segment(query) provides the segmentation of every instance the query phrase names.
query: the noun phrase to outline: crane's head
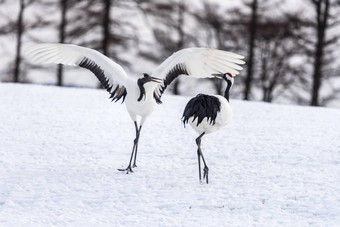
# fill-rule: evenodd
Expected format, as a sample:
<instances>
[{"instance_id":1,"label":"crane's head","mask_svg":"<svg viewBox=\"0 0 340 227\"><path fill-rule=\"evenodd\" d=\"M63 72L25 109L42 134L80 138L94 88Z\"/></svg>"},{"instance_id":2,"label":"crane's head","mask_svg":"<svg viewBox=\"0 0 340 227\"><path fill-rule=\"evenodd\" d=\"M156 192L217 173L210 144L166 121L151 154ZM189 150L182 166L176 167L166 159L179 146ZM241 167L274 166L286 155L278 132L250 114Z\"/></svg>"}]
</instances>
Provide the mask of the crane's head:
<instances>
[{"instance_id":1,"label":"crane's head","mask_svg":"<svg viewBox=\"0 0 340 227\"><path fill-rule=\"evenodd\" d=\"M214 76L221 79L225 80L227 83L227 85L224 96L229 102L229 92L231 88L233 85L234 81L234 77L231 73L227 72L228 73L211 74Z\"/></svg>"},{"instance_id":2,"label":"crane's head","mask_svg":"<svg viewBox=\"0 0 340 227\"><path fill-rule=\"evenodd\" d=\"M234 76L230 73L229 72L224 74L223 75L223 79L227 81L228 79L231 83L232 86L234 82Z\"/></svg>"},{"instance_id":3,"label":"crane's head","mask_svg":"<svg viewBox=\"0 0 340 227\"><path fill-rule=\"evenodd\" d=\"M146 93L146 91L144 85L150 82L161 83L163 83L163 79L158 78L154 77L152 77L146 73L143 73L141 77L137 80L137 84L140 90L140 95L137 101L141 101L144 95L145 97ZM151 92L152 91L147 91L147 92Z\"/></svg>"},{"instance_id":4,"label":"crane's head","mask_svg":"<svg viewBox=\"0 0 340 227\"><path fill-rule=\"evenodd\" d=\"M146 83L151 82L162 83L163 81L162 79L154 77L152 77L148 74L147 73L143 73L141 77L138 79L137 83L143 85Z\"/></svg>"}]
</instances>

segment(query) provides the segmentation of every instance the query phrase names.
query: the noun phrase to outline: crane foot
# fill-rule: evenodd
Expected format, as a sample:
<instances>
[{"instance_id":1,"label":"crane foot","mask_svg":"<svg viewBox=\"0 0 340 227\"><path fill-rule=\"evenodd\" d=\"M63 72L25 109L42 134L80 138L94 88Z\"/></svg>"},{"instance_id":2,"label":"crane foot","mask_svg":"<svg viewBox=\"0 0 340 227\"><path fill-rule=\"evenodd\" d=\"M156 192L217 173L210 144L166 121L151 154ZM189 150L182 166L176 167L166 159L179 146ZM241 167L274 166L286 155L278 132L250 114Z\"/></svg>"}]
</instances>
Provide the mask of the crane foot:
<instances>
[{"instance_id":1,"label":"crane foot","mask_svg":"<svg viewBox=\"0 0 340 227\"><path fill-rule=\"evenodd\" d=\"M126 174L133 173L133 171L131 167L131 166L126 167L128 168L122 169L117 169L120 171L126 171Z\"/></svg>"},{"instance_id":2,"label":"crane foot","mask_svg":"<svg viewBox=\"0 0 340 227\"><path fill-rule=\"evenodd\" d=\"M203 170L204 171L203 174L203 179L206 179L206 183L208 184L208 173L209 169L206 165Z\"/></svg>"}]
</instances>

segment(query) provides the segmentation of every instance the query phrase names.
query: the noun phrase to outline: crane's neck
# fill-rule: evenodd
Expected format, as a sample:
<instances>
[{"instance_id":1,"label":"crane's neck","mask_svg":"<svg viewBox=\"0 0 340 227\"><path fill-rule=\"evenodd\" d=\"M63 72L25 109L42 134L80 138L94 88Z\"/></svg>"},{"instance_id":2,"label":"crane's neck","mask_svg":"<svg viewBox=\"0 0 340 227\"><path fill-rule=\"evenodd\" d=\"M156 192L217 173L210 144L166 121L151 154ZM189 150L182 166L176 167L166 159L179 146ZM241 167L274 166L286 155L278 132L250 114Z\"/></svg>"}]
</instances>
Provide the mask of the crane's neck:
<instances>
[{"instance_id":1,"label":"crane's neck","mask_svg":"<svg viewBox=\"0 0 340 227\"><path fill-rule=\"evenodd\" d=\"M141 79L138 79L137 82L138 88L139 86L140 95L138 99L137 100L137 101L141 101L143 97L146 93L145 92L144 84Z\"/></svg>"},{"instance_id":2,"label":"crane's neck","mask_svg":"<svg viewBox=\"0 0 340 227\"><path fill-rule=\"evenodd\" d=\"M141 101L143 99L147 99L151 97L153 95L155 99L154 92L156 84L155 82L150 81L146 82L142 80L144 79L139 79L138 78L137 83L139 90L139 96L137 100L137 101Z\"/></svg>"},{"instance_id":3,"label":"crane's neck","mask_svg":"<svg viewBox=\"0 0 340 227\"><path fill-rule=\"evenodd\" d=\"M228 101L229 103L229 93L232 86L232 82L230 80L226 79L224 80L227 82L227 86L225 91L224 96Z\"/></svg>"}]
</instances>

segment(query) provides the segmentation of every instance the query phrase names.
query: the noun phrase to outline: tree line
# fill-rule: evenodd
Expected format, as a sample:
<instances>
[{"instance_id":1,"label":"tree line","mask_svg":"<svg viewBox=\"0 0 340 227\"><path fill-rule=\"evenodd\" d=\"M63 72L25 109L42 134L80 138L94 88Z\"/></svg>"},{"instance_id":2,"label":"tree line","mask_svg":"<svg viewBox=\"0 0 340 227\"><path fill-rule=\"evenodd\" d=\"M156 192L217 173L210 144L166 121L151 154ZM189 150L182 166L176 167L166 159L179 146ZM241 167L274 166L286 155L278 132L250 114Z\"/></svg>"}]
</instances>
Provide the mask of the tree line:
<instances>
[{"instance_id":1,"label":"tree line","mask_svg":"<svg viewBox=\"0 0 340 227\"><path fill-rule=\"evenodd\" d=\"M294 1L258 0L243 0L231 6L217 2L200 0L57 0L0 0L0 8L11 7L15 13L1 9L0 38L10 43L10 48L3 43L0 48L4 50L1 55L6 56L0 76L1 81L22 82L32 82L27 79L27 74L36 68L23 60L23 46L38 42L47 42L43 33L51 34L48 41L76 44L96 49L134 72L140 72L135 59L142 59L150 65L158 64L173 52L186 47L197 46L211 47L236 52L245 56L246 64L233 89L235 98L273 102L277 101L316 106L326 105L340 97L340 65L337 57L340 53L339 47L340 27L340 0L298 0ZM65 70L60 64L55 71L56 85L64 86ZM174 94L183 94L184 78L179 78L169 90ZM221 80L211 79L204 83L210 83L216 94L221 94L224 85ZM296 8L292 3L301 6Z\"/></svg>"}]
</instances>

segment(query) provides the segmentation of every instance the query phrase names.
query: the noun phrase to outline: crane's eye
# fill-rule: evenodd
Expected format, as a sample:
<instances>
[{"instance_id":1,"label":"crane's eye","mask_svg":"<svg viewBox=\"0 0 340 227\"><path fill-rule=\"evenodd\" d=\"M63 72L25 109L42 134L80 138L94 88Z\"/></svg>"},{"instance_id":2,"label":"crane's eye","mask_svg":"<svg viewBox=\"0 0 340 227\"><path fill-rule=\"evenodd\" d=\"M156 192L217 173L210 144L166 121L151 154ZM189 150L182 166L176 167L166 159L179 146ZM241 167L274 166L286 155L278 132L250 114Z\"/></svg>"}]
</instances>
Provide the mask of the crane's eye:
<instances>
[{"instance_id":1,"label":"crane's eye","mask_svg":"<svg viewBox=\"0 0 340 227\"><path fill-rule=\"evenodd\" d=\"M228 75L232 78L233 77L231 73L225 73Z\"/></svg>"}]
</instances>

